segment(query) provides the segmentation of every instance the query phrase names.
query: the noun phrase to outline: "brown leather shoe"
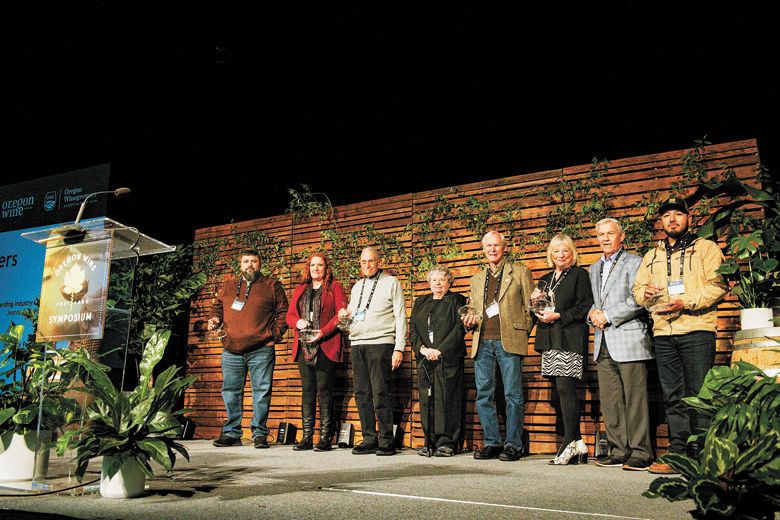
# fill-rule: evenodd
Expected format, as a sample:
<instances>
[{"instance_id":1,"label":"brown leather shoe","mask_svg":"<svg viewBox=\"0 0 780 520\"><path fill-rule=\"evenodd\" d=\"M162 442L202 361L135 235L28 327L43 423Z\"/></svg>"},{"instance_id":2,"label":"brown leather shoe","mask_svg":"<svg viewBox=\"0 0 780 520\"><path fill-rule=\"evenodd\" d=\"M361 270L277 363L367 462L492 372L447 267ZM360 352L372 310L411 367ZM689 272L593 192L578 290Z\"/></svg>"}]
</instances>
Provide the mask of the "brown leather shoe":
<instances>
[{"instance_id":1,"label":"brown leather shoe","mask_svg":"<svg viewBox=\"0 0 780 520\"><path fill-rule=\"evenodd\" d=\"M669 464L659 462L655 462L649 466L648 471L654 474L679 474L679 472L672 468Z\"/></svg>"}]
</instances>

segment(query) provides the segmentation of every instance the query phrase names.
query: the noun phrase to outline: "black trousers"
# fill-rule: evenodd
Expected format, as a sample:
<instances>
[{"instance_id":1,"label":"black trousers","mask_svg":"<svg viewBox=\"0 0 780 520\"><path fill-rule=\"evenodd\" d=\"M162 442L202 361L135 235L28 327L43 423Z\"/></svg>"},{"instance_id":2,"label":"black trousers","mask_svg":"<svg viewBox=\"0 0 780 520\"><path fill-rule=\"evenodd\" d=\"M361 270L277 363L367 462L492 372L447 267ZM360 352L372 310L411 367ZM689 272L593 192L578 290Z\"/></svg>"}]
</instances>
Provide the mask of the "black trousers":
<instances>
[{"instance_id":1,"label":"black trousers","mask_svg":"<svg viewBox=\"0 0 780 520\"><path fill-rule=\"evenodd\" d=\"M333 392L335 381L335 372L336 364L321 352L317 353L317 361L315 366L307 364L303 356L303 352L299 350L297 358L297 363L300 375L302 388L302 406L304 409L311 410L313 414L315 409L317 396L319 395L320 409L327 409L332 410L334 399Z\"/></svg>"},{"instance_id":2,"label":"black trousers","mask_svg":"<svg viewBox=\"0 0 780 520\"><path fill-rule=\"evenodd\" d=\"M460 450L464 421L464 361L462 357L453 364L449 364L444 360L433 362L422 359L418 360L418 381L421 423L426 436L430 438L434 448L445 446L456 450ZM431 397L427 394L431 388ZM429 418L432 414L432 425Z\"/></svg>"},{"instance_id":3,"label":"black trousers","mask_svg":"<svg viewBox=\"0 0 780 520\"><path fill-rule=\"evenodd\" d=\"M394 344L369 344L359 345L353 344L351 348L351 357L354 391L360 419L364 445L371 446L391 447L393 443L393 413L392 396L390 390L392 375L392 356L394 348ZM378 433L376 428L377 421L379 426Z\"/></svg>"}]
</instances>

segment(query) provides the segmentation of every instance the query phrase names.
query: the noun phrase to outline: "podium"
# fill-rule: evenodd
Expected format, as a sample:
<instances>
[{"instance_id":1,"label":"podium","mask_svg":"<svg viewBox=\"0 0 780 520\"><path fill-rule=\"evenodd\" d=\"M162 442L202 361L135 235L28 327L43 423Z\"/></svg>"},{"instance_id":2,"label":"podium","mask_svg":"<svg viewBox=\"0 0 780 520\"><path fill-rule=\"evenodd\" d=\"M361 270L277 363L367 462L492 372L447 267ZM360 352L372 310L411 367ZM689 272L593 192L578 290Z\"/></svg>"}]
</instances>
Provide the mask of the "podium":
<instances>
[{"instance_id":1,"label":"podium","mask_svg":"<svg viewBox=\"0 0 780 520\"><path fill-rule=\"evenodd\" d=\"M37 333L37 342L69 342L68 347L84 347L112 369L109 375L117 388L123 389L127 368L128 350L135 268L141 256L173 252L175 248L109 218L101 217L80 222L22 233L23 237L46 247ZM35 448L33 479L18 487L33 492L47 492L73 485L69 468L62 474L50 477L45 473L45 464L40 464L38 458L49 453L38 444ZM75 392L85 418L90 396L82 392ZM43 396L39 404L39 418L44 406ZM41 381L42 395L47 381Z\"/></svg>"}]
</instances>

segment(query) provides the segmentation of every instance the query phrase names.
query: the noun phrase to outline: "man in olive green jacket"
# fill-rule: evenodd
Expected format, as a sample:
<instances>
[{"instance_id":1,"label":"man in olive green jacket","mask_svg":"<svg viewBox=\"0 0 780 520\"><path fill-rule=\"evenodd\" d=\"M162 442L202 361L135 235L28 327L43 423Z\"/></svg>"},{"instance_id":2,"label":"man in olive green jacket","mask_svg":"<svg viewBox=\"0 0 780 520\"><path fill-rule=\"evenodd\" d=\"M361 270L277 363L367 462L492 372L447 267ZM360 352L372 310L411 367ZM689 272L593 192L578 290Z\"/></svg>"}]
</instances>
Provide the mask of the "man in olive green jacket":
<instances>
[{"instance_id":1,"label":"man in olive green jacket","mask_svg":"<svg viewBox=\"0 0 780 520\"><path fill-rule=\"evenodd\" d=\"M522 382L522 364L528 348L528 336L532 325L529 304L533 286L531 273L525 265L508 262L504 257L505 243L501 233L491 231L484 236L482 242L488 266L470 279L471 300L476 314L464 316L464 325L474 332L472 341L471 356L474 360L477 395L476 405L484 435L484 448L474 454L474 459L489 459L498 457L504 461L514 461L519 459L523 450L522 435L524 416L524 402ZM494 396L496 364L501 372L506 404L506 439L502 441Z\"/></svg>"}]
</instances>

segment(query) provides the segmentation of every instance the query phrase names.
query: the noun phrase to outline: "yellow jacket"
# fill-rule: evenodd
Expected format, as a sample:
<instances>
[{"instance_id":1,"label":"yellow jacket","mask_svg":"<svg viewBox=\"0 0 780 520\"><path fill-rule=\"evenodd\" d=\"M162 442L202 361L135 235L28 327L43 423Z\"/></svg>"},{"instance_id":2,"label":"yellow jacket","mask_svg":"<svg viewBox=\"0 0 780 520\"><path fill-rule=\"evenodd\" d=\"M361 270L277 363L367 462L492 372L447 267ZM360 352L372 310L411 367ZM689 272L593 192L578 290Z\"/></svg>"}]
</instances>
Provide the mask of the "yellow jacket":
<instances>
[{"instance_id":1,"label":"yellow jacket","mask_svg":"<svg viewBox=\"0 0 780 520\"><path fill-rule=\"evenodd\" d=\"M717 303L728 293L728 285L724 277L715 272L725 259L717 243L698 237L686 247L682 278L684 285L684 294L670 295L670 300L679 299L683 301L685 309L681 312L667 315L652 314L654 335L658 336L681 335L696 331L717 332ZM633 295L639 305L647 306L644 296L644 287L652 282L661 287L668 286L666 241L658 241L656 248L646 253L638 270L633 288ZM680 258L683 250L679 249L671 254L671 281L680 280Z\"/></svg>"}]
</instances>

